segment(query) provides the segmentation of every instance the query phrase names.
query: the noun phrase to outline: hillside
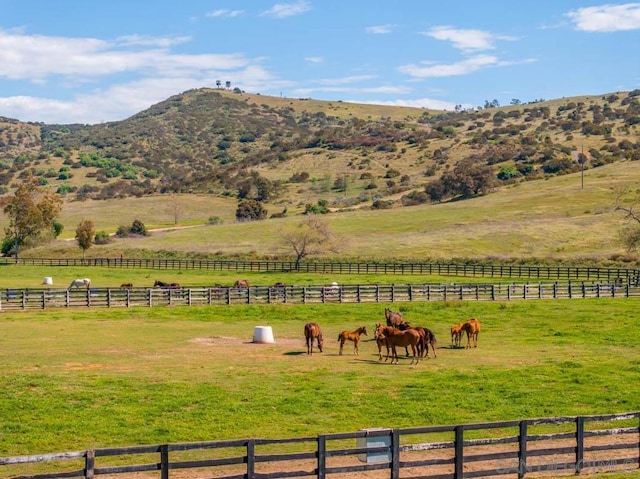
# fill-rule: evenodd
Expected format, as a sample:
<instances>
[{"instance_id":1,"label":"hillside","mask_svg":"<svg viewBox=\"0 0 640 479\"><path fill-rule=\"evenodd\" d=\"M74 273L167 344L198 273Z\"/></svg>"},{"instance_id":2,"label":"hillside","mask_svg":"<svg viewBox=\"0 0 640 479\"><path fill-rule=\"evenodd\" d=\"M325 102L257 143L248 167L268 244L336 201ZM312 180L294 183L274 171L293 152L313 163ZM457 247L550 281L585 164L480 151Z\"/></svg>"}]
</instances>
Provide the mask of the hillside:
<instances>
[{"instance_id":1,"label":"hillside","mask_svg":"<svg viewBox=\"0 0 640 479\"><path fill-rule=\"evenodd\" d=\"M221 197L259 199L272 213L286 209L290 213L303 211L306 205L325 199L333 210L361 206L389 207L422 203L443 198L424 194L425 188L462 161L489 169L492 183L480 192L524 180L535 180L619 161L639 159L638 126L640 119L640 91L573 98L455 112L270 97L223 90L199 89L177 95L125 120L95 125L44 125L0 119L0 191L7 191L22 177L32 173L64 195L67 202L91 199L99 200L171 193L205 193Z\"/></svg>"},{"instance_id":2,"label":"hillside","mask_svg":"<svg viewBox=\"0 0 640 479\"><path fill-rule=\"evenodd\" d=\"M501 188L491 194L460 201L381 210L362 209L323 215L323 221L341 238L340 251L335 254L314 255L310 259L390 261L449 261L453 259L468 261L595 265L638 267L638 256L627 253L618 241L618 232L625 223L622 213L614 211L614 195L621 187L637 185L640 180L640 162L623 161L585 171L553 177L546 180L517 183ZM153 232L150 236L119 239L108 245L94 245L86 254L91 257L146 257L232 259L292 259L292 250L283 246L282 233L296 227L304 217L299 215L249 222L235 222L233 215L235 199L218 199L210 195L159 195L150 197L66 203L62 216L65 229L62 239L45 246L23 251L23 257L81 257L81 251L72 239L76 225L84 218L93 218L97 230L115 231L116 227L139 218L150 228L163 227L169 230ZM182 206L180 222L174 227L171 207L174 203ZM205 225L210 215L220 216L220 225Z\"/></svg>"}]
</instances>

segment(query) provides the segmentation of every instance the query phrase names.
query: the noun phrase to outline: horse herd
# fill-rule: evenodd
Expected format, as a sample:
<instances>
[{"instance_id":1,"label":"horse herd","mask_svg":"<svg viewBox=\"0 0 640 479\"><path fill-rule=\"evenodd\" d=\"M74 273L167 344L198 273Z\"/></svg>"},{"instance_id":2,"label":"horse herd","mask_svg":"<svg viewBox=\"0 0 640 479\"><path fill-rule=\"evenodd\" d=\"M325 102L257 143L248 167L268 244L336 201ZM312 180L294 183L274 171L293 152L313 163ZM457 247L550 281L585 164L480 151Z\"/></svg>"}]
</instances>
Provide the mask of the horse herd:
<instances>
[{"instance_id":1,"label":"horse herd","mask_svg":"<svg viewBox=\"0 0 640 479\"><path fill-rule=\"evenodd\" d=\"M385 308L385 316L386 324L376 323L374 336L378 349L379 358L381 362L383 346L386 350L385 363L391 355L391 364L397 364L399 360L397 347L405 348L405 354L409 357L409 347L411 348L412 364L417 364L422 357L429 358L429 347L431 347L433 358L436 358L437 341L434 332L425 327L413 326L405 321L402 313ZM480 324L477 318L471 318L466 321L451 327L451 347L460 347L462 334L466 332L467 338L466 350L477 346ZM314 341L319 351L323 352L324 339L320 326L313 321L304 325L304 332L308 355L313 355ZM353 331L344 330L338 335L339 349L339 355L343 354L344 344L348 341L354 342L354 355L359 355L359 345L362 335L367 336L366 327L362 326Z\"/></svg>"},{"instance_id":2,"label":"horse herd","mask_svg":"<svg viewBox=\"0 0 640 479\"><path fill-rule=\"evenodd\" d=\"M70 284L67 289L70 290L72 289L85 288L89 291L91 284L91 280L88 278L75 278ZM155 288L172 289L180 289L180 284L173 282L171 283L158 280L155 280L153 287ZM245 279L240 279L235 282L233 286L235 288L249 288L249 281ZM119 288L126 289L133 289L133 283L122 283ZM284 283L276 283L275 287L284 287Z\"/></svg>"}]
</instances>

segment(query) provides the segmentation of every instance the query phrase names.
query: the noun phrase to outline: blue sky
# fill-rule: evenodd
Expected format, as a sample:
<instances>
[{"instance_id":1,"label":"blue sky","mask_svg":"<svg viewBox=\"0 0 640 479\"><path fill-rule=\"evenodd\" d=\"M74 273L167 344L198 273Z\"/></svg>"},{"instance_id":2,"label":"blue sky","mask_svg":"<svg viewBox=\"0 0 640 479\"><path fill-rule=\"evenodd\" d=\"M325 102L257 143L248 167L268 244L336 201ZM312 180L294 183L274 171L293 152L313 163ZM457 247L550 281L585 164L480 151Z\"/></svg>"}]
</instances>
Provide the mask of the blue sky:
<instances>
[{"instance_id":1,"label":"blue sky","mask_svg":"<svg viewBox=\"0 0 640 479\"><path fill-rule=\"evenodd\" d=\"M0 116L47 123L97 123L121 120L171 96L193 88L215 87L217 79L250 93L288 97L450 109L459 104L469 109L496 99L502 106L514 100L530 101L640 89L640 3L561 0L518 1L514 0L385 0L182 0L0 0Z\"/></svg>"}]
</instances>

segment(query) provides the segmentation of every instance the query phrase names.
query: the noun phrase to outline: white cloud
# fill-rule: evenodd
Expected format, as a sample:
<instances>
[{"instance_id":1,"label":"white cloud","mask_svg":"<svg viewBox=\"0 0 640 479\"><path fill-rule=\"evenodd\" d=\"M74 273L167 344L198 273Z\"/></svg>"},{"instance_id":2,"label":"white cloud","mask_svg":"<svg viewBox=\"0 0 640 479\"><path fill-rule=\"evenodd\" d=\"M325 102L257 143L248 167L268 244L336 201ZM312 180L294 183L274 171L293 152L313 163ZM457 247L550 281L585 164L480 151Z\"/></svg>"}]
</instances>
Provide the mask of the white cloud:
<instances>
[{"instance_id":1,"label":"white cloud","mask_svg":"<svg viewBox=\"0 0 640 479\"><path fill-rule=\"evenodd\" d=\"M113 42L89 38L71 38L16 34L9 34L0 30L0 76L12 80L26 80L36 83L45 81L51 77L59 75L69 77L76 83L115 74L126 73L141 75L182 75L189 71L235 69L245 67L250 61L240 54L217 54L183 55L172 54L165 48L153 48L159 45L170 45L185 41L186 37L164 39L160 38L122 37ZM120 48L124 42L129 47L139 47L124 49Z\"/></svg>"},{"instance_id":2,"label":"white cloud","mask_svg":"<svg viewBox=\"0 0 640 479\"><path fill-rule=\"evenodd\" d=\"M305 57L305 61L309 63L317 64L325 62L323 57Z\"/></svg>"},{"instance_id":3,"label":"white cloud","mask_svg":"<svg viewBox=\"0 0 640 479\"><path fill-rule=\"evenodd\" d=\"M599 6L581 8L576 10L572 10L566 14L574 23L577 30L592 32L607 32L624 31L640 29L640 3L626 3L628 4L615 5L607 4Z\"/></svg>"},{"instance_id":4,"label":"white cloud","mask_svg":"<svg viewBox=\"0 0 640 479\"><path fill-rule=\"evenodd\" d=\"M463 75L477 71L481 69L499 64L497 57L488 55L478 55L456 63L448 64L409 64L398 67L399 71L416 78L422 78L441 77Z\"/></svg>"},{"instance_id":5,"label":"white cloud","mask_svg":"<svg viewBox=\"0 0 640 479\"><path fill-rule=\"evenodd\" d=\"M268 16L276 18L284 18L292 16L299 15L311 10L311 6L310 2L303 0L299 0L298 2L292 3L281 3L275 4L271 9L267 10L262 13L263 16Z\"/></svg>"},{"instance_id":6,"label":"white cloud","mask_svg":"<svg viewBox=\"0 0 640 479\"><path fill-rule=\"evenodd\" d=\"M223 9L219 9L206 13L205 16L213 18L222 17L236 17L242 15L244 12L244 10L235 10Z\"/></svg>"},{"instance_id":7,"label":"white cloud","mask_svg":"<svg viewBox=\"0 0 640 479\"><path fill-rule=\"evenodd\" d=\"M495 49L495 41L500 40L514 41L514 37L499 35L484 31L478 30L470 30L458 29L448 26L436 26L426 32L420 32L423 34L439 40L452 42L455 48L465 51L478 51Z\"/></svg>"},{"instance_id":8,"label":"white cloud","mask_svg":"<svg viewBox=\"0 0 640 479\"><path fill-rule=\"evenodd\" d=\"M366 27L365 31L367 32L365 33L378 34L386 34L391 33L394 26L394 25L387 24L385 25L381 25Z\"/></svg>"},{"instance_id":9,"label":"white cloud","mask_svg":"<svg viewBox=\"0 0 640 479\"><path fill-rule=\"evenodd\" d=\"M192 38L188 36L172 37L157 37L137 35L130 35L126 36L117 37L115 43L124 46L143 46L167 48L172 46L186 43L192 40Z\"/></svg>"}]
</instances>

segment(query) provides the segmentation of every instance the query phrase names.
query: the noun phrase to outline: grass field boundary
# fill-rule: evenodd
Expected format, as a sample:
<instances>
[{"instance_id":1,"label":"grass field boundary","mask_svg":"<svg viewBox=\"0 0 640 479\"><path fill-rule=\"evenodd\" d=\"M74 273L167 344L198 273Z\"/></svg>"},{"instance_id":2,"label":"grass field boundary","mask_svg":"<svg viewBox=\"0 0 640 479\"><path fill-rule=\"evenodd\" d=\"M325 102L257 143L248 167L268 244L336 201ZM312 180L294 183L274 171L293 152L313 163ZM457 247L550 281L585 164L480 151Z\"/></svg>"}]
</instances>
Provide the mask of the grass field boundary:
<instances>
[{"instance_id":1,"label":"grass field boundary","mask_svg":"<svg viewBox=\"0 0 640 479\"><path fill-rule=\"evenodd\" d=\"M61 267L98 267L132 269L177 270L203 270L292 273L355 274L435 275L442 276L509 278L531 278L564 281L599 281L638 284L640 280L640 270L631 268L614 268L518 265L495 265L456 263L364 263L342 262L312 262L296 264L292 261L245 261L221 260L152 259L97 258L20 258L17 263L23 265ZM8 257L0 257L0 264L16 264L15 259Z\"/></svg>"},{"instance_id":2,"label":"grass field boundary","mask_svg":"<svg viewBox=\"0 0 640 479\"><path fill-rule=\"evenodd\" d=\"M627 283L539 282L535 283L399 284L309 286L266 286L232 287L221 286L188 288L184 287L156 288L24 289L10 289L0 290L0 310L20 310L83 307L99 307L103 308L122 307L187 306L253 304L307 304L330 303L384 303L446 301L500 301L560 299L615 298L640 298L640 286L633 286Z\"/></svg>"},{"instance_id":3,"label":"grass field boundary","mask_svg":"<svg viewBox=\"0 0 640 479\"><path fill-rule=\"evenodd\" d=\"M24 479L78 478L91 479L97 476L149 472L148 477L170 478L170 471L183 469L224 479L268 479L309 476L323 479L334 473L349 478L350 474L386 470L392 479L408 474L425 478L507 476L522 478L526 476L553 473L555 477L583 473L622 471L637 469L640 462L640 411L618 414L548 418L398 429L374 429L290 439L249 439L93 449L82 451L0 458L0 465L17 470L18 466L40 463L55 463L55 471L15 476ZM141 464L130 464L141 456L149 462ZM74 470L64 466L72 459Z\"/></svg>"}]
</instances>

